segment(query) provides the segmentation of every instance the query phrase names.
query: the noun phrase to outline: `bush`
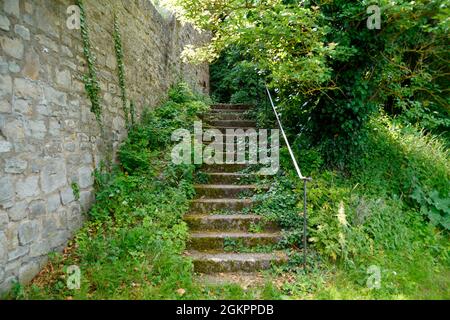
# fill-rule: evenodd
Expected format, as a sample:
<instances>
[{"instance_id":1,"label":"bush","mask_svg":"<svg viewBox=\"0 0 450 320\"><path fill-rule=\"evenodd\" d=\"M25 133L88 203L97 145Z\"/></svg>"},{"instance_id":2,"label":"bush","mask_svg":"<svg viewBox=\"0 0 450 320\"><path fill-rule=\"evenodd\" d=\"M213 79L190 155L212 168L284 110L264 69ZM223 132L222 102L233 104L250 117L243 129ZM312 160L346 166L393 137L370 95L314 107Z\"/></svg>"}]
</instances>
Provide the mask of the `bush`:
<instances>
[{"instance_id":1,"label":"bush","mask_svg":"<svg viewBox=\"0 0 450 320\"><path fill-rule=\"evenodd\" d=\"M174 130L185 127L186 125L194 122L198 115L204 112L208 109L208 100L191 92L186 84L180 83L169 90L169 100L159 107L151 111L147 109L143 113L140 125L133 126L130 131L126 142L119 151L119 157L121 164L126 171L131 173L137 170L142 171L149 171L151 164L150 158L154 157L155 151L160 151L165 149L171 142L171 135Z\"/></svg>"},{"instance_id":2,"label":"bush","mask_svg":"<svg viewBox=\"0 0 450 320\"><path fill-rule=\"evenodd\" d=\"M224 103L245 103L257 105L262 102L265 102L265 93L264 80L263 76L259 73L256 65L250 62L245 60L241 52L243 52L234 46L222 54L220 58L210 66L211 80L211 94L216 101Z\"/></svg>"}]
</instances>

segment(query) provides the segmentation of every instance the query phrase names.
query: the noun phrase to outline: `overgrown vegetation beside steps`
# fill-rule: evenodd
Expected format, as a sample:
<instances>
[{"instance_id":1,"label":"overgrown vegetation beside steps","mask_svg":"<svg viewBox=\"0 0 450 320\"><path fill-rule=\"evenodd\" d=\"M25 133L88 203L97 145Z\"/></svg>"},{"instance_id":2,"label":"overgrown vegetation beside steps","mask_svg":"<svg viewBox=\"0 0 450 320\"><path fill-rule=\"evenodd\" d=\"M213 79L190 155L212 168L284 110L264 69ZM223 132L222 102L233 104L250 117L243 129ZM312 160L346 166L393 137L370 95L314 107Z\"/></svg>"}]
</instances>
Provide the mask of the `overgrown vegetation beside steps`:
<instances>
[{"instance_id":1,"label":"overgrown vegetation beside steps","mask_svg":"<svg viewBox=\"0 0 450 320\"><path fill-rule=\"evenodd\" d=\"M254 298L261 297L251 290L246 291L236 286L227 286L216 288L204 288L193 282L193 268L189 259L183 256L187 235L187 227L182 218L194 193L193 182L194 165L174 165L170 160L170 137L173 130L182 127L187 127L197 119L197 115L209 108L204 98L192 94L183 83L170 90L168 101L154 110L145 112L139 123L131 128L128 138L119 151L120 165L111 172L96 172L96 203L87 214L88 221L78 233L63 254L52 254L49 263L31 285L24 287L16 285L10 298L25 299L149 299ZM81 268L81 290L71 290L66 287L67 275L66 270L72 264ZM268 287L264 297L271 298L272 290Z\"/></svg>"},{"instance_id":2,"label":"overgrown vegetation beside steps","mask_svg":"<svg viewBox=\"0 0 450 320\"><path fill-rule=\"evenodd\" d=\"M284 246L291 250L291 265L287 268L293 271L292 277L282 285L282 293L293 298L358 299L450 299L450 246L448 229L450 189L450 164L448 151L438 138L425 134L410 126L396 127L388 117L380 116L373 118L369 125L370 132L366 144L366 153L351 164L351 175L344 171L329 169L323 165L324 161L319 150L305 148L306 141L301 136L294 142L296 154L304 173L314 177L308 191L309 231L308 239L311 251L309 255L310 272L306 274L297 267L301 257L298 250L302 244L302 221L299 215L302 209L302 189L290 162L290 158L285 149L281 151L281 162L284 170L275 180L269 192L258 196L262 203L256 210L270 220L278 222L284 229ZM380 271L380 288L368 288L371 266Z\"/></svg>"}]
</instances>

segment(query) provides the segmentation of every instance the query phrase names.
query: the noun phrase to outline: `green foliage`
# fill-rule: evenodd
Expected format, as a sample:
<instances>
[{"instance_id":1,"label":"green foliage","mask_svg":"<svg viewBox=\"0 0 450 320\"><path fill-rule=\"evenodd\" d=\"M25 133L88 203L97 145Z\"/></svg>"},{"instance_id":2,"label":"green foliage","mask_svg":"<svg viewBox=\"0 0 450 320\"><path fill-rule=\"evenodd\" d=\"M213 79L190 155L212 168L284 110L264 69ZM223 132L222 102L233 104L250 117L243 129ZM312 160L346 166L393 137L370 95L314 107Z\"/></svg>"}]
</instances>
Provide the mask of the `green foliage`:
<instances>
[{"instance_id":1,"label":"green foliage","mask_svg":"<svg viewBox=\"0 0 450 320\"><path fill-rule=\"evenodd\" d=\"M298 195L291 191L295 188L295 184L290 180L283 176L278 176L276 180L273 183L269 191L264 193L258 194L253 198L261 203L254 209L255 213L262 215L270 221L277 222L285 231L284 235L285 235L284 243L297 246L302 242L302 228L303 220L300 214L301 210L297 205L299 202Z\"/></svg>"},{"instance_id":2,"label":"green foliage","mask_svg":"<svg viewBox=\"0 0 450 320\"><path fill-rule=\"evenodd\" d=\"M244 58L240 49L236 48L229 48L210 66L211 82L211 93L214 100L224 103L246 103L256 105L266 101L263 78L260 75L256 66Z\"/></svg>"},{"instance_id":3,"label":"green foliage","mask_svg":"<svg viewBox=\"0 0 450 320\"><path fill-rule=\"evenodd\" d=\"M85 89L88 96L91 102L91 112L95 114L96 119L100 126L102 125L101 118L101 108L99 95L100 93L100 87L97 75L97 70L95 66L96 59L92 51L89 35L89 28L87 24L87 20L84 5L82 0L77 0L76 4L80 7L80 19L81 33L83 45L83 52L87 62L88 72L83 77L83 81L85 85Z\"/></svg>"},{"instance_id":4,"label":"green foliage","mask_svg":"<svg viewBox=\"0 0 450 320\"><path fill-rule=\"evenodd\" d=\"M171 89L168 94L169 96L169 100L170 100L176 103L184 103L193 101L196 99L196 95L192 92L186 83L180 83L176 85L176 87Z\"/></svg>"},{"instance_id":5,"label":"green foliage","mask_svg":"<svg viewBox=\"0 0 450 320\"><path fill-rule=\"evenodd\" d=\"M192 93L189 89L186 84L178 84L169 90L169 100L159 107L151 111L145 110L140 120L147 125L143 126L135 126L130 129L128 136L127 143L119 150L119 156L121 164L126 171L130 173L137 171L148 171L153 164L149 159L155 157L155 151L160 151L165 149L171 142L171 136L173 131L177 129L187 127L187 124L193 123L197 116L208 109L207 101L197 100L200 98Z\"/></svg>"},{"instance_id":6,"label":"green foliage","mask_svg":"<svg viewBox=\"0 0 450 320\"><path fill-rule=\"evenodd\" d=\"M324 270L311 271L331 285L313 288L315 298L427 298L444 298L448 296L445 289L449 285L446 279L450 265L449 234L447 224L450 193L450 164L448 152L438 139L408 126L403 128L394 126L388 117L381 115L371 120L368 125L368 136L363 157L353 160L350 166L351 177L345 172L326 169L319 151L300 147L307 144L306 138L298 138L294 144L294 150L304 172L315 177L308 185L308 241L311 249L310 258L316 253L326 259L319 264ZM279 222L284 230L284 247L291 249L290 270L295 270L301 262L301 255L295 251L302 248L301 217L303 191L284 151L282 149L280 162L285 171L276 178L267 196L257 208L257 212ZM382 268L382 286L380 290L371 291L366 287L367 269L372 264ZM305 279L298 283L286 284L282 290L296 296L310 294L303 287ZM335 278L330 276L331 263L336 265Z\"/></svg>"},{"instance_id":7,"label":"green foliage","mask_svg":"<svg viewBox=\"0 0 450 320\"><path fill-rule=\"evenodd\" d=\"M363 129L373 113L382 107L391 115L398 115L404 121L424 125L427 130L448 135L449 123L448 76L449 72L448 29L449 4L443 0L415 1L399 0L378 2L382 12L381 30L369 30L366 26L367 15L366 10L372 2L366 0L352 1L342 0L286 1L282 0L260 1L235 0L226 2L189 0L173 0L179 6L182 17L202 28L212 31L214 35L213 42L186 55L199 59L217 60L217 69L212 68L214 78L216 74L223 83L214 85L219 97L228 97L227 88L233 88L238 98L249 99L245 94L241 97L245 84L241 87L242 80L250 79L258 84L254 71L278 93L280 111L285 125L293 134L304 133L310 136L312 146L321 146L325 161L342 166L358 155L364 147L364 141L367 134Z\"/></svg>"},{"instance_id":8,"label":"green foliage","mask_svg":"<svg viewBox=\"0 0 450 320\"><path fill-rule=\"evenodd\" d=\"M446 139L448 144L450 144L450 114L444 110L440 110L435 104L431 104L427 101L422 102L418 101L411 101L406 100L397 102L397 108L401 110L398 119L400 123L406 123L415 125L428 131L434 133L441 133Z\"/></svg>"},{"instance_id":9,"label":"green foliage","mask_svg":"<svg viewBox=\"0 0 450 320\"><path fill-rule=\"evenodd\" d=\"M75 200L79 200L80 198L80 189L78 184L74 182L71 185L72 190Z\"/></svg>"},{"instance_id":10,"label":"green foliage","mask_svg":"<svg viewBox=\"0 0 450 320\"><path fill-rule=\"evenodd\" d=\"M438 191L435 190L427 194L417 185L414 191L411 196L418 204L420 208L421 213L428 217L432 224L438 226L442 227L447 230L450 230L450 197L448 194L445 198L441 198Z\"/></svg>"},{"instance_id":11,"label":"green foliage","mask_svg":"<svg viewBox=\"0 0 450 320\"><path fill-rule=\"evenodd\" d=\"M134 101L131 100L130 103L130 111L131 125L134 125L135 123L136 114Z\"/></svg>"},{"instance_id":12,"label":"green foliage","mask_svg":"<svg viewBox=\"0 0 450 320\"><path fill-rule=\"evenodd\" d=\"M121 90L122 107L124 114L126 124L128 127L129 119L127 103L128 103L126 91L125 78L125 74L123 58L124 58L119 24L117 18L117 14L114 17L114 26L113 35L115 51L118 69L119 86Z\"/></svg>"}]
</instances>

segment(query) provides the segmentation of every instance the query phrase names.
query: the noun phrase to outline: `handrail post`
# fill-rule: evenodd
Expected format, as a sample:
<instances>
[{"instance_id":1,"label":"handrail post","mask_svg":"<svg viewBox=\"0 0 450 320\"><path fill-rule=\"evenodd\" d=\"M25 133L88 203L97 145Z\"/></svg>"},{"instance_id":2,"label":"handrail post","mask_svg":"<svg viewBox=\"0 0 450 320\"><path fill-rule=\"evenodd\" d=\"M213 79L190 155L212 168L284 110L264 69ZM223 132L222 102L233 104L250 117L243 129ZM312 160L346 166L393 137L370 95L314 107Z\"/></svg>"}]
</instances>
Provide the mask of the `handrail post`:
<instances>
[{"instance_id":1,"label":"handrail post","mask_svg":"<svg viewBox=\"0 0 450 320\"><path fill-rule=\"evenodd\" d=\"M303 205L304 209L303 216L303 253L304 271L307 267L307 182L313 180L309 177L305 177L303 176L296 160L293 152L286 135L282 126L280 118L276 110L274 103L267 85L265 87L271 105L277 121L283 137L284 139L290 155L299 179L303 181L303 187L304 191L303 198Z\"/></svg>"},{"instance_id":2,"label":"handrail post","mask_svg":"<svg viewBox=\"0 0 450 320\"><path fill-rule=\"evenodd\" d=\"M303 256L304 263L303 265L305 271L307 268L307 197L307 179L303 179L304 196L303 203L304 208L303 217L303 251L304 249Z\"/></svg>"}]
</instances>

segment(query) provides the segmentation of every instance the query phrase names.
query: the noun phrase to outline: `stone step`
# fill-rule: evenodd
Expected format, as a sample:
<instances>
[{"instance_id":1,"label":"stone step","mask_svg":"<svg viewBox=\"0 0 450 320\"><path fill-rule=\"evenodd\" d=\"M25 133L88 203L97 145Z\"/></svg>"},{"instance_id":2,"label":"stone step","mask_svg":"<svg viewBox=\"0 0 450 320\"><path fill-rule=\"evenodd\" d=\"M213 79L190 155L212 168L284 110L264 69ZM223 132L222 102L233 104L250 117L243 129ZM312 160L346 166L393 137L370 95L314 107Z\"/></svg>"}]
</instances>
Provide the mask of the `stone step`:
<instances>
[{"instance_id":1,"label":"stone step","mask_svg":"<svg viewBox=\"0 0 450 320\"><path fill-rule=\"evenodd\" d=\"M236 144L248 146L250 141L250 137L245 135L245 131L243 136L238 136L238 138L235 134L231 134L223 133L221 130L222 136L222 144L225 145L238 145ZM209 141L203 140L204 138L203 136L202 139L194 138L197 141L201 143L206 146L207 145L211 144L214 140L214 138ZM233 129L231 130L239 129L241 128L229 128L229 127L226 129ZM256 136L256 144L258 143L258 136ZM209 129L216 129L214 128L206 128ZM269 147L270 145L270 138L269 140ZM252 139L255 139L253 136Z\"/></svg>"},{"instance_id":2,"label":"stone step","mask_svg":"<svg viewBox=\"0 0 450 320\"><path fill-rule=\"evenodd\" d=\"M204 164L201 170L205 172L222 172L233 173L241 171L249 167L249 165L247 164L215 164L207 165L209 164Z\"/></svg>"},{"instance_id":3,"label":"stone step","mask_svg":"<svg viewBox=\"0 0 450 320\"><path fill-rule=\"evenodd\" d=\"M247 174L228 172L210 172L208 173L203 173L206 175L207 181L208 183L215 184L236 184L244 182L244 181L249 183L257 181L259 176L255 174Z\"/></svg>"},{"instance_id":4,"label":"stone step","mask_svg":"<svg viewBox=\"0 0 450 320\"><path fill-rule=\"evenodd\" d=\"M229 111L220 111L216 110L211 112L210 112L203 115L203 119L206 120L247 120L248 116L245 111L241 110Z\"/></svg>"},{"instance_id":5,"label":"stone step","mask_svg":"<svg viewBox=\"0 0 450 320\"><path fill-rule=\"evenodd\" d=\"M208 113L214 115L214 114L219 115L229 113L241 114L243 116L247 116L247 114L249 110L243 109L210 109Z\"/></svg>"},{"instance_id":6,"label":"stone step","mask_svg":"<svg viewBox=\"0 0 450 320\"><path fill-rule=\"evenodd\" d=\"M234 110L248 110L252 108L253 108L253 106L248 104L215 104L211 106L212 111L213 110L227 110L225 111Z\"/></svg>"},{"instance_id":7,"label":"stone step","mask_svg":"<svg viewBox=\"0 0 450 320\"><path fill-rule=\"evenodd\" d=\"M255 130L253 131L257 133L257 128L254 126L239 126L241 127L233 126L216 126L212 129L217 129L222 133L225 135L224 139L226 139L226 136L230 136L237 130L243 130L244 134L248 131L246 130Z\"/></svg>"},{"instance_id":8,"label":"stone step","mask_svg":"<svg viewBox=\"0 0 450 320\"><path fill-rule=\"evenodd\" d=\"M218 168L218 170L229 171L233 171L235 170L239 171L245 168L245 166L252 165L258 165L258 158L261 152L266 152L267 155L267 149L250 148L248 146L240 145L233 145L223 144L221 147L217 146L210 146L210 150L207 156L212 155L217 163L209 164L205 163L204 168L211 166L234 166L232 167L222 168ZM206 149L209 145L209 143L204 143L202 151L205 159L206 159ZM244 167L240 169L236 165L241 165ZM211 168L204 170L211 171ZM231 151L227 151L228 147Z\"/></svg>"},{"instance_id":9,"label":"stone step","mask_svg":"<svg viewBox=\"0 0 450 320\"><path fill-rule=\"evenodd\" d=\"M243 140L243 139L240 140L234 139L234 142L232 136L224 135L223 142L221 148L219 146L218 149L221 150L223 154L228 153L234 153L241 152L242 148L246 154L249 153L250 149L250 141L247 139ZM216 148L215 143L213 146L211 141L201 141L200 144L202 147L203 152L207 146ZM257 156L259 151L264 151L268 149L268 148L263 149L265 150L259 148L257 143L256 143L252 145L255 149ZM229 141L231 141L229 144L227 140L225 140L229 137L230 137ZM252 148L252 152L254 152L253 150Z\"/></svg>"},{"instance_id":10,"label":"stone step","mask_svg":"<svg viewBox=\"0 0 450 320\"><path fill-rule=\"evenodd\" d=\"M252 120L210 120L209 119L208 124L215 127L230 127L235 128L233 127L241 128L256 127L256 121Z\"/></svg>"},{"instance_id":11,"label":"stone step","mask_svg":"<svg viewBox=\"0 0 450 320\"><path fill-rule=\"evenodd\" d=\"M222 273L217 273L205 274L199 273L194 276L194 281L202 285L215 286L233 285L237 285L245 290L249 288L253 288L258 289L264 288L264 284L268 281L273 281L272 277L268 278L263 272L229 272L225 273L221 272Z\"/></svg>"},{"instance_id":12,"label":"stone step","mask_svg":"<svg viewBox=\"0 0 450 320\"><path fill-rule=\"evenodd\" d=\"M246 247L250 247L270 245L274 245L279 241L281 237L279 233L272 232L270 233L260 233L238 232L205 231L199 232L191 232L188 244L188 249L199 251L205 251L224 250L228 240Z\"/></svg>"},{"instance_id":13,"label":"stone step","mask_svg":"<svg viewBox=\"0 0 450 320\"><path fill-rule=\"evenodd\" d=\"M283 253L279 252L271 253L207 253L191 251L187 252L187 256L191 258L193 262L195 272L207 274L225 272L255 272L255 271L268 269L275 265L279 265L285 263L287 260L287 256Z\"/></svg>"},{"instance_id":14,"label":"stone step","mask_svg":"<svg viewBox=\"0 0 450 320\"><path fill-rule=\"evenodd\" d=\"M220 158L224 165L233 165L237 164L250 165L258 165L257 161L259 153L258 149L254 150L254 149L250 150L247 146L247 148L242 150L240 149L229 152L225 150L221 152L214 151L213 156L220 155ZM233 163L227 163L231 161ZM252 161L252 163L249 162Z\"/></svg>"},{"instance_id":15,"label":"stone step","mask_svg":"<svg viewBox=\"0 0 450 320\"><path fill-rule=\"evenodd\" d=\"M196 199L191 201L190 212L198 214L209 214L218 211L235 212L239 212L247 208L251 209L254 204L254 201L250 199L231 199L223 198L221 199Z\"/></svg>"},{"instance_id":16,"label":"stone step","mask_svg":"<svg viewBox=\"0 0 450 320\"><path fill-rule=\"evenodd\" d=\"M255 225L261 226L266 231L274 231L278 230L276 223L264 220L260 215L245 215L241 214L227 215L211 215L189 214L184 216L184 220L192 231L196 231L200 230L205 231L216 231L220 230L235 231L249 231L252 226Z\"/></svg>"},{"instance_id":17,"label":"stone step","mask_svg":"<svg viewBox=\"0 0 450 320\"><path fill-rule=\"evenodd\" d=\"M219 185L209 184L199 184L194 186L197 194L198 198L238 198L243 195L248 196L246 197L253 195L258 189L267 190L267 187L259 187L255 185L227 185L223 184Z\"/></svg>"}]
</instances>

